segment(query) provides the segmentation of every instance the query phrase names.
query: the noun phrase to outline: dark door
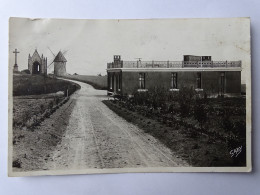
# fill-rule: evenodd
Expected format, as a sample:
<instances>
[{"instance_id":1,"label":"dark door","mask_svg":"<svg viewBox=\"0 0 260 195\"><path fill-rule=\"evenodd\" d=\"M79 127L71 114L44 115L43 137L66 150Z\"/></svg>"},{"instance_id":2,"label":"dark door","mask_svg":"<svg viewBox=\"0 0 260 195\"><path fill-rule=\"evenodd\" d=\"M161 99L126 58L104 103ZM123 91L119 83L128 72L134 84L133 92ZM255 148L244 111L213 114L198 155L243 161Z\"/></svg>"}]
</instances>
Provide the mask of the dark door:
<instances>
[{"instance_id":1,"label":"dark door","mask_svg":"<svg viewBox=\"0 0 260 195\"><path fill-rule=\"evenodd\" d=\"M39 62L35 62L33 63L32 74L40 74L41 72L41 67Z\"/></svg>"}]
</instances>

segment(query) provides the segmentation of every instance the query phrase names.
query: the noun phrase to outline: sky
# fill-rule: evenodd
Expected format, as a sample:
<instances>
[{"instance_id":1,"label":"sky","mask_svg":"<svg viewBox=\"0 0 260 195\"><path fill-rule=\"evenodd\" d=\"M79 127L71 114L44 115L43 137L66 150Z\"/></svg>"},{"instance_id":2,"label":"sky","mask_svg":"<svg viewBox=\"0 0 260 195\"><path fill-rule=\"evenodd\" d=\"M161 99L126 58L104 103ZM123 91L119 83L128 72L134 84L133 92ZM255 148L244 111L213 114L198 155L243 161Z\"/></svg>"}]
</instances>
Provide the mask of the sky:
<instances>
[{"instance_id":1,"label":"sky","mask_svg":"<svg viewBox=\"0 0 260 195\"><path fill-rule=\"evenodd\" d=\"M89 75L106 74L106 64L113 61L113 55L121 55L122 60L129 61L139 58L143 60L160 60L165 61L170 60L181 61L184 55L199 55L212 56L212 60L218 61L233 60L242 60L242 83L246 83L246 78L250 77L249 66L250 68L250 24L248 18L210 19L166 19L136 20L95 20L51 19L39 19L11 18L9 21L9 68L14 66L14 55L12 52L16 47L19 51L18 58L18 64L19 70L28 69L28 55L33 53L37 48L38 53L48 58L48 65L53 61L54 57L49 48L56 54L60 51L67 51L64 56L67 60L67 72L71 74L76 73L84 75ZM53 72L53 65L48 69L48 73Z\"/></svg>"}]
</instances>

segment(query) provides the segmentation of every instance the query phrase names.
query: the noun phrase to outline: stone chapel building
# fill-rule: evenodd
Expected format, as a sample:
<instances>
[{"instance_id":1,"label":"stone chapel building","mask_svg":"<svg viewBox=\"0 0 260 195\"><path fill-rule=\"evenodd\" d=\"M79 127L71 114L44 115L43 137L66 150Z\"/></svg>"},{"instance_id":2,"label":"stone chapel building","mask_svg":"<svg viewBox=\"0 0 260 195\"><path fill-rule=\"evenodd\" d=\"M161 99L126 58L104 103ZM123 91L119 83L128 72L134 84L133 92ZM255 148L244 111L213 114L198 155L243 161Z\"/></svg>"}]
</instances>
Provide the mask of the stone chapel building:
<instances>
[{"instance_id":1,"label":"stone chapel building","mask_svg":"<svg viewBox=\"0 0 260 195\"><path fill-rule=\"evenodd\" d=\"M36 74L47 75L47 57L44 57L42 53L42 56L40 56L37 50L38 49L36 49L33 54L32 57L29 53L28 62L28 69L30 72L30 74Z\"/></svg>"}]
</instances>

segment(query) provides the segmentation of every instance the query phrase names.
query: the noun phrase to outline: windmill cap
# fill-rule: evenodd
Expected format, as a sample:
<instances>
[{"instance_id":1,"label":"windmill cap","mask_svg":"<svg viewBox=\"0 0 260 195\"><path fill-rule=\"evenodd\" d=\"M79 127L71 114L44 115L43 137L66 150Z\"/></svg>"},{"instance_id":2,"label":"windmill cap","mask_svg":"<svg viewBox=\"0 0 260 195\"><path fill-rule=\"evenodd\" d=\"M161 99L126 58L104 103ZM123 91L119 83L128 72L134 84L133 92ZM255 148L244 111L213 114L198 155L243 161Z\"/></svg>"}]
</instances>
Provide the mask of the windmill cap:
<instances>
[{"instance_id":1,"label":"windmill cap","mask_svg":"<svg viewBox=\"0 0 260 195\"><path fill-rule=\"evenodd\" d=\"M60 50L59 52L56 57L55 56L54 62L67 62L66 58L64 56Z\"/></svg>"}]
</instances>

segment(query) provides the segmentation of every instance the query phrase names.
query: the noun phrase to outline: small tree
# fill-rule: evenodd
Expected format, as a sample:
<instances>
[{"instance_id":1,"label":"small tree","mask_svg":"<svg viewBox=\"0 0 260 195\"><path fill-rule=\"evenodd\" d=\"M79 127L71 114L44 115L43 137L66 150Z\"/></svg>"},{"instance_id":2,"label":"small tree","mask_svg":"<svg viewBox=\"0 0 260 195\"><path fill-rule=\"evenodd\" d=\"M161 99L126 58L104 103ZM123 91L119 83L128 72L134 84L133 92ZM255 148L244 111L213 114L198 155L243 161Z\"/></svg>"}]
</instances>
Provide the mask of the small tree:
<instances>
[{"instance_id":1,"label":"small tree","mask_svg":"<svg viewBox=\"0 0 260 195\"><path fill-rule=\"evenodd\" d=\"M203 124L206 122L207 118L207 114L205 109L205 105L201 102L202 100L197 99L195 103L194 110L194 116L197 121L198 119L198 121L200 125L200 129L202 130L203 128Z\"/></svg>"},{"instance_id":2,"label":"small tree","mask_svg":"<svg viewBox=\"0 0 260 195\"><path fill-rule=\"evenodd\" d=\"M182 87L179 92L178 97L178 101L180 108L181 115L182 117L186 117L186 116L190 115L191 109L191 105L194 104L195 93L194 92L193 88Z\"/></svg>"},{"instance_id":3,"label":"small tree","mask_svg":"<svg viewBox=\"0 0 260 195\"><path fill-rule=\"evenodd\" d=\"M167 90L164 88L157 87L149 89L149 93L147 99L147 103L149 104L155 109L164 107L168 97Z\"/></svg>"}]
</instances>

